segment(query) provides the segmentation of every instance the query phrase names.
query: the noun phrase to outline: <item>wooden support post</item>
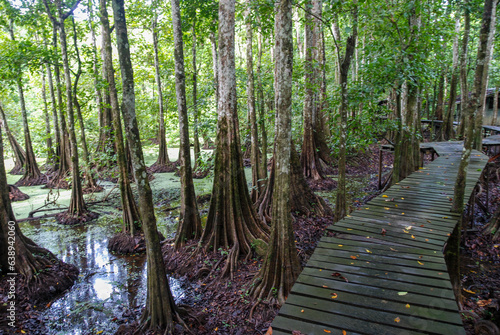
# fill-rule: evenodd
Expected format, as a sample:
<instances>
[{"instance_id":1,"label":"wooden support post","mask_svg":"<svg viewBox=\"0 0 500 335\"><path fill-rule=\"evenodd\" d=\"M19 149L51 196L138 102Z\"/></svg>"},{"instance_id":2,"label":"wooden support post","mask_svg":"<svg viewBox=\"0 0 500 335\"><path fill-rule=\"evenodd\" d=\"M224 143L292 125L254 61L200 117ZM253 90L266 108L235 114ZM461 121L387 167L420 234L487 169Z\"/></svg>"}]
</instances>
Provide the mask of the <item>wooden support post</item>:
<instances>
[{"instance_id":1,"label":"wooden support post","mask_svg":"<svg viewBox=\"0 0 500 335\"><path fill-rule=\"evenodd\" d=\"M490 163L487 163L485 167L485 169L483 173L485 173L486 191L486 205L485 203L486 209L486 215L489 215L489 169Z\"/></svg>"},{"instance_id":2,"label":"wooden support post","mask_svg":"<svg viewBox=\"0 0 500 335\"><path fill-rule=\"evenodd\" d=\"M465 215L462 215L457 225L453 231L446 244L445 253L445 258L453 290L454 290L456 300L459 306L461 306L461 297L462 299L461 291L460 268L460 255L461 233L462 227L466 233L467 228L467 224L464 219Z\"/></svg>"}]
</instances>

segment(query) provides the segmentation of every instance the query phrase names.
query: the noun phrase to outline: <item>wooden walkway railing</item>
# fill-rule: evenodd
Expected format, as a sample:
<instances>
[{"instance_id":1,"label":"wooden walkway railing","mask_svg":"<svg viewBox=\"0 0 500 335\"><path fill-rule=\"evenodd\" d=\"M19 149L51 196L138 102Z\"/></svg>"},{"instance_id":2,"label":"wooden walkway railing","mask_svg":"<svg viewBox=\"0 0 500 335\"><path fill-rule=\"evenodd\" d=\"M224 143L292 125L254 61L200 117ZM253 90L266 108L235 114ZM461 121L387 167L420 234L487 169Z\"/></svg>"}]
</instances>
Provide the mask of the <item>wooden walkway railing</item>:
<instances>
[{"instance_id":1,"label":"wooden walkway railing","mask_svg":"<svg viewBox=\"0 0 500 335\"><path fill-rule=\"evenodd\" d=\"M443 252L446 242L457 224L459 216L450 212L453 190L462 150L462 143L455 142L431 143L439 157L344 219L327 228L328 232L336 233L336 237L323 237L294 285L291 293L272 324L273 334L447 334L457 335L465 334L445 262ZM466 197L471 194L489 158L477 151L473 151L468 170Z\"/></svg>"}]
</instances>

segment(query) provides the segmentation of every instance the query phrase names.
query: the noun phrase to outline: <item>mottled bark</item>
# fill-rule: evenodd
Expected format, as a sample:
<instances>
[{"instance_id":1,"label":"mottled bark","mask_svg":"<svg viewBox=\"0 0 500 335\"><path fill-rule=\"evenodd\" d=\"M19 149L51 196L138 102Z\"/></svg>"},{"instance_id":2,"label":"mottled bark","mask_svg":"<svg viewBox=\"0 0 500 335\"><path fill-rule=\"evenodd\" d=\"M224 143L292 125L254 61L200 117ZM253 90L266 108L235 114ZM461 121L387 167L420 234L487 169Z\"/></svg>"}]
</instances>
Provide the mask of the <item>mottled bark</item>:
<instances>
[{"instance_id":1,"label":"mottled bark","mask_svg":"<svg viewBox=\"0 0 500 335\"><path fill-rule=\"evenodd\" d=\"M86 188L90 190L102 190L102 187L98 187L96 182L92 174L91 166L90 157L88 150L87 142L85 132L85 128L83 116L81 110L81 106L78 97L78 85L80 77L82 73L82 67L80 55L78 45L78 36L75 21L72 15L73 39L74 49L76 54L77 64L77 69L74 80L73 85L73 100L76 110L77 118L79 123L80 131L80 139L83 156L84 160L85 180L87 184Z\"/></svg>"},{"instance_id":2,"label":"mottled bark","mask_svg":"<svg viewBox=\"0 0 500 335\"><path fill-rule=\"evenodd\" d=\"M443 72L439 77L438 85L437 98L435 110L435 119L438 120L443 120L444 97L444 85L445 81L444 74Z\"/></svg>"},{"instance_id":3,"label":"mottled bark","mask_svg":"<svg viewBox=\"0 0 500 335\"><path fill-rule=\"evenodd\" d=\"M181 178L181 208L178 228L174 244L175 250L185 245L186 241L190 239L198 239L201 235L202 230L193 183L190 153L189 128L186 99L185 84L184 56L183 51L182 28L179 4L179 0L171 0L172 8L172 20L174 35L174 47L176 86L177 107L179 118L180 140Z\"/></svg>"},{"instance_id":4,"label":"mottled bark","mask_svg":"<svg viewBox=\"0 0 500 335\"><path fill-rule=\"evenodd\" d=\"M483 115L485 111L486 97L488 82L488 76L489 66L491 59L492 47L494 36L496 29L496 12L498 0L489 0L485 1L482 24L479 38L480 42L478 48L477 65L481 70L483 78L479 94L479 102L475 116L475 125L474 138L472 146L475 150L482 151L483 127Z\"/></svg>"},{"instance_id":5,"label":"mottled bark","mask_svg":"<svg viewBox=\"0 0 500 335\"><path fill-rule=\"evenodd\" d=\"M468 47L470 31L470 12L467 5L464 8L464 30L462 40L461 50L460 57L460 78L461 98L461 102L460 107L461 111L460 122L457 134L458 139L462 139L465 135L466 123L468 120L465 113L467 102L469 99L469 95L467 75L468 53ZM466 4L469 2L467 0Z\"/></svg>"},{"instance_id":6,"label":"mottled bark","mask_svg":"<svg viewBox=\"0 0 500 335\"><path fill-rule=\"evenodd\" d=\"M50 117L48 109L48 106L46 90L46 80L45 73L42 73L42 93L43 107L45 126L45 130L46 150L47 158L45 164L47 170L51 170L54 164L55 154L53 147L52 137L51 134Z\"/></svg>"},{"instance_id":7,"label":"mottled bark","mask_svg":"<svg viewBox=\"0 0 500 335\"><path fill-rule=\"evenodd\" d=\"M268 142L267 139L265 107L264 93L262 75L262 58L263 50L262 41L263 37L261 32L258 37L258 48L257 71L257 85L258 97L259 119L258 124L260 128L261 138L261 154L260 175L262 179L267 179L267 164L268 160L267 155Z\"/></svg>"},{"instance_id":8,"label":"mottled bark","mask_svg":"<svg viewBox=\"0 0 500 335\"><path fill-rule=\"evenodd\" d=\"M112 46L107 7L106 6L106 0L100 0L100 9L101 31L103 50L102 48L103 66L103 74L105 75L109 94L114 136L117 163L119 171L119 178L118 183L120 191L122 211L122 222L123 220L122 232L127 233L132 237L140 228L141 222L138 209L131 188L123 136L118 96L116 86L112 57Z\"/></svg>"},{"instance_id":9,"label":"mottled bark","mask_svg":"<svg viewBox=\"0 0 500 335\"><path fill-rule=\"evenodd\" d=\"M275 79L276 123L275 152L276 172L272 210L271 234L267 253L261 268L254 281L255 285L250 291L256 299L276 299L279 304L284 304L296 278L300 274L301 268L295 245L290 210L289 194L291 178L290 160L291 156L291 115L292 93L293 47L292 22L292 0L281 0L276 6L275 27Z\"/></svg>"},{"instance_id":10,"label":"mottled bark","mask_svg":"<svg viewBox=\"0 0 500 335\"><path fill-rule=\"evenodd\" d=\"M257 201L264 185L264 178L262 175L262 171L260 168L260 157L259 143L256 112L253 61L253 31L251 19L251 0L247 0L246 3L245 19L246 31L246 63L247 85L247 112L249 117L250 127L250 134L251 150L250 157L252 173L252 182L251 197L253 204Z\"/></svg>"},{"instance_id":11,"label":"mottled bark","mask_svg":"<svg viewBox=\"0 0 500 335\"><path fill-rule=\"evenodd\" d=\"M311 1L309 0L306 4L307 10L305 14L306 18L305 23L305 58L304 69L305 75L304 79L305 85L305 90L303 108L303 134L302 141L301 164L305 178L317 181L324 179L324 174L316 145L314 132L315 132L314 116L316 107L315 100L318 82L316 76L316 65L314 59L314 36L313 32L314 22L311 13L312 8Z\"/></svg>"},{"instance_id":12,"label":"mottled bark","mask_svg":"<svg viewBox=\"0 0 500 335\"><path fill-rule=\"evenodd\" d=\"M341 101L339 110L340 120L339 153L338 170L338 179L335 212L335 220L341 220L347 213L346 176L347 178L346 168L347 152L346 148L347 134L347 118L349 99L347 88L348 82L349 68L351 64L356 45L357 35L358 16L357 7L355 7L352 13L353 22L351 35L347 38L344 57L343 55L342 59L338 53L339 66L338 70L339 74L340 95Z\"/></svg>"},{"instance_id":13,"label":"mottled bark","mask_svg":"<svg viewBox=\"0 0 500 335\"><path fill-rule=\"evenodd\" d=\"M54 145L55 149L54 152L53 165L52 170L57 170L60 161L61 155L61 137L59 123L57 102L53 82L51 66L47 63L45 65L46 69L47 77L49 88L51 103L52 120L53 124L55 141Z\"/></svg>"},{"instance_id":14,"label":"mottled bark","mask_svg":"<svg viewBox=\"0 0 500 335\"><path fill-rule=\"evenodd\" d=\"M133 71L131 61L123 0L113 0L113 8L115 24L115 28L120 65L123 91L122 110L128 144L129 142L139 197L139 209L146 241L147 259L147 292L146 305L140 321L141 332L148 330L166 329L167 334L173 333L173 321L176 311L165 270L157 229L152 194L146 170L135 109L135 97Z\"/></svg>"},{"instance_id":15,"label":"mottled bark","mask_svg":"<svg viewBox=\"0 0 500 335\"><path fill-rule=\"evenodd\" d=\"M210 249L229 248L228 260L223 269L222 276L230 275L231 279L237 267L238 256L245 255L248 259L252 252L251 244L258 239L268 242L268 227L263 224L257 215L251 201L243 168L239 131L237 108L235 64L235 0L220 0L219 5L219 88L218 121L214 175L214 183L206 226L200 241L201 247L206 250Z\"/></svg>"},{"instance_id":16,"label":"mottled bark","mask_svg":"<svg viewBox=\"0 0 500 335\"><path fill-rule=\"evenodd\" d=\"M23 148L18 142L10 130L8 126L7 119L4 110L0 104L0 113L2 124L1 126L5 129L5 132L10 144L12 150L14 154L14 163L15 163L14 167L10 172L10 174L16 175L25 173L23 171L24 164L26 160L26 154Z\"/></svg>"},{"instance_id":17,"label":"mottled bark","mask_svg":"<svg viewBox=\"0 0 500 335\"><path fill-rule=\"evenodd\" d=\"M446 111L444 120L443 124L442 135L444 140L451 140L454 136L454 130L453 128L454 116L456 108L457 88L459 79L459 75L458 56L459 55L458 42L460 30L460 18L457 14L455 22L455 33L453 41L453 46L451 78L450 87L449 102L448 107Z\"/></svg>"},{"instance_id":18,"label":"mottled bark","mask_svg":"<svg viewBox=\"0 0 500 335\"><path fill-rule=\"evenodd\" d=\"M194 157L195 161L194 168L196 170L200 156L201 152L200 146L198 125L199 121L198 99L197 96L198 75L197 64L197 46L196 23L196 18L193 23L192 30L193 39L192 42L192 60L193 72L192 77L193 85L192 98L193 106L192 110L193 116L193 130L194 152Z\"/></svg>"},{"instance_id":19,"label":"mottled bark","mask_svg":"<svg viewBox=\"0 0 500 335\"><path fill-rule=\"evenodd\" d=\"M158 50L158 30L157 26L158 16L156 12L155 12L152 23L153 44L155 69L155 78L158 96L159 118L159 131L158 136L159 148L159 152L157 160L151 168L157 172L170 172L175 170L175 166L170 162L166 140L165 119L165 114L163 97L162 84L160 73L160 68Z\"/></svg>"}]
</instances>

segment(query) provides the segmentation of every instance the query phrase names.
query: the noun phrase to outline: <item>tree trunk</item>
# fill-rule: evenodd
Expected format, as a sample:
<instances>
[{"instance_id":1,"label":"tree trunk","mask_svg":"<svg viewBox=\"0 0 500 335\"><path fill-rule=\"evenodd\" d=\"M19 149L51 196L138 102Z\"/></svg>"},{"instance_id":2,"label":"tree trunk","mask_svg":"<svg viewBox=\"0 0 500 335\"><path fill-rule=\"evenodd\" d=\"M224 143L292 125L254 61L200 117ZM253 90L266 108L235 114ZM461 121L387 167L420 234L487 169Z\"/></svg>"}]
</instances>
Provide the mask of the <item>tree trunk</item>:
<instances>
[{"instance_id":1,"label":"tree trunk","mask_svg":"<svg viewBox=\"0 0 500 335\"><path fill-rule=\"evenodd\" d=\"M262 41L263 37L261 31L258 38L258 51L257 72L257 76L258 80L257 84L259 113L259 121L258 121L261 133L261 137L262 145L261 154L262 152L261 158L260 171L261 169L260 175L262 179L267 179L267 161L268 163L267 152L268 142L267 140L265 106L264 93L262 75L262 56L263 50Z\"/></svg>"},{"instance_id":2,"label":"tree trunk","mask_svg":"<svg viewBox=\"0 0 500 335\"><path fill-rule=\"evenodd\" d=\"M171 172L176 169L175 165L170 162L166 140L164 103L163 98L162 85L160 73L160 68L158 52L158 37L157 24L158 16L155 12L152 24L155 70L155 78L157 87L159 111L159 132L158 136L159 146L159 154L156 162L151 167L152 171L157 173L166 172Z\"/></svg>"},{"instance_id":3,"label":"tree trunk","mask_svg":"<svg viewBox=\"0 0 500 335\"><path fill-rule=\"evenodd\" d=\"M228 260L222 272L222 276L230 275L232 279L237 266L237 259L242 253L249 258L252 251L251 244L256 240L260 239L267 243L268 239L268 227L264 225L258 217L252 205L243 168L239 131L237 108L234 41L235 31L235 0L220 0L219 5L219 85L218 123L215 158L214 183L206 226L200 241L201 246L205 249L231 248L228 255Z\"/></svg>"},{"instance_id":4,"label":"tree trunk","mask_svg":"<svg viewBox=\"0 0 500 335\"><path fill-rule=\"evenodd\" d=\"M335 213L335 220L337 221L343 218L347 213L346 190L346 168L347 152L346 148L347 138L347 116L349 101L348 90L347 92L349 68L356 48L357 32L357 27L358 17L357 8L356 6L352 13L353 17L353 29L351 35L347 38L344 57L340 58L340 54L338 54L339 66L339 85L341 89L341 102L339 110L340 118L340 129L338 173L338 180Z\"/></svg>"},{"instance_id":5,"label":"tree trunk","mask_svg":"<svg viewBox=\"0 0 500 335\"><path fill-rule=\"evenodd\" d=\"M172 20L174 35L174 47L177 105L179 118L180 140L181 186L181 208L178 228L174 244L176 250L185 245L186 240L193 239L198 239L201 235L202 229L197 204L192 175L189 135L189 126L186 101L184 59L183 51L182 28L179 4L179 0L172 0ZM196 99L195 93L192 98ZM194 74L193 79L196 79Z\"/></svg>"},{"instance_id":6,"label":"tree trunk","mask_svg":"<svg viewBox=\"0 0 500 335\"><path fill-rule=\"evenodd\" d=\"M57 107L58 119L60 124L59 133L60 140L59 151L60 154L59 159L59 164L57 168L57 174L47 183L47 187L52 188L70 188L66 181L71 165L71 158L69 138L65 115L64 115L62 95L61 87L60 64L55 64L54 69L57 99ZM58 25L57 20L51 18L53 25L53 30L52 39L53 51L55 55L55 59L58 59L59 55L57 51L58 47ZM47 5L46 4L47 14L52 15Z\"/></svg>"},{"instance_id":7,"label":"tree trunk","mask_svg":"<svg viewBox=\"0 0 500 335\"><path fill-rule=\"evenodd\" d=\"M317 147L318 156L322 161L329 165L332 163L331 151L327 144L326 139L327 133L325 133L326 101L326 80L323 43L323 29L321 20L322 18L322 10L323 0L313 0L312 10L313 18L313 53L314 63L318 65L314 67L315 89L315 106L313 109L313 125L314 129L313 134L316 149Z\"/></svg>"},{"instance_id":8,"label":"tree trunk","mask_svg":"<svg viewBox=\"0 0 500 335\"><path fill-rule=\"evenodd\" d=\"M67 16L62 12L62 3L58 0L57 3L58 17L59 21L58 24L64 73L66 90L66 104L68 120L68 130L70 142L71 162L72 188L70 204L68 210L69 215L76 218L81 217L87 212L86 204L84 202L82 186L80 174L78 150L78 145L76 137L75 126L73 102L71 77L70 70L67 47L67 41L64 23Z\"/></svg>"},{"instance_id":9,"label":"tree trunk","mask_svg":"<svg viewBox=\"0 0 500 335\"><path fill-rule=\"evenodd\" d=\"M468 75L467 70L468 48L469 39L470 31L470 12L466 5L464 8L464 31L462 41L461 51L460 58L460 77L461 99L460 109L461 109L460 123L459 125L457 137L462 140L465 135L466 123L468 121L468 117L466 117L466 109L467 101L469 100L468 83L467 79Z\"/></svg>"},{"instance_id":10,"label":"tree trunk","mask_svg":"<svg viewBox=\"0 0 500 335\"><path fill-rule=\"evenodd\" d=\"M115 80L112 57L112 46L106 0L100 0L100 9L101 31L103 50L102 48L103 64L103 73L106 77L107 85L110 98L110 103L114 132L115 147L119 172L119 178L118 182L121 196L123 226L122 231L132 236L140 230L141 220L137 206L131 188L123 136L122 129L118 97Z\"/></svg>"},{"instance_id":11,"label":"tree trunk","mask_svg":"<svg viewBox=\"0 0 500 335\"><path fill-rule=\"evenodd\" d=\"M18 142L10 130L7 121L5 113L1 105L0 106L0 111L2 122L2 126L5 130L7 136L12 150L14 154L14 163L15 163L14 167L10 172L10 174L16 175L20 174L24 174L23 170L24 164L26 160L26 154L23 148Z\"/></svg>"},{"instance_id":12,"label":"tree trunk","mask_svg":"<svg viewBox=\"0 0 500 335\"><path fill-rule=\"evenodd\" d=\"M54 127L55 149L52 170L56 171L60 163L61 155L61 134L59 125L58 114L57 110L58 110L57 102L54 88L51 68L48 62L45 65L47 74L47 78L49 86L49 90L51 99L51 104L53 127Z\"/></svg>"},{"instance_id":13,"label":"tree trunk","mask_svg":"<svg viewBox=\"0 0 500 335\"><path fill-rule=\"evenodd\" d=\"M23 124L26 158L24 166L24 173L22 177L14 184L17 186L28 186L41 185L47 182L47 178L41 173L38 167L32 145L30 132L28 124L28 120L26 108L25 104L24 93L22 83L20 77L17 81L18 92L20 101Z\"/></svg>"},{"instance_id":14,"label":"tree trunk","mask_svg":"<svg viewBox=\"0 0 500 335\"><path fill-rule=\"evenodd\" d=\"M446 111L442 132L444 140L451 140L454 136L453 126L455 110L456 110L457 87L459 78L458 55L458 41L460 30L460 18L458 14L455 21L455 33L453 43L453 51L452 74L450 88L449 103L448 107Z\"/></svg>"},{"instance_id":15,"label":"tree trunk","mask_svg":"<svg viewBox=\"0 0 500 335\"><path fill-rule=\"evenodd\" d=\"M193 23L192 31L193 33L192 50L193 82L193 126L194 156L195 162L194 167L195 171L198 167L198 163L200 156L201 151L200 146L198 125L199 115L197 93L198 75L196 54L197 52L196 27L196 18Z\"/></svg>"},{"instance_id":16,"label":"tree trunk","mask_svg":"<svg viewBox=\"0 0 500 335\"><path fill-rule=\"evenodd\" d=\"M281 0L276 10L275 25L276 42L275 55L275 77L276 125L275 155L276 167L276 172L272 210L271 234L267 253L262 266L254 281L255 285L251 291L255 298L268 300L273 299L274 292L277 292L276 300L283 305L301 269L294 240L290 203L291 171L290 167L291 153L291 121L293 50L292 19L292 5L291 0Z\"/></svg>"},{"instance_id":17,"label":"tree trunk","mask_svg":"<svg viewBox=\"0 0 500 335\"><path fill-rule=\"evenodd\" d=\"M482 24L479 37L479 42L477 54L477 63L474 78L473 87L465 109L466 116L469 122L467 125L467 132L457 177L455 184L455 189L453 201L452 212L461 213L463 212L465 196L465 190L467 175L467 170L474 140L474 131L475 125L474 121L478 111L479 111L482 103L481 98L481 92L485 84L486 77L484 73L487 69L486 63L487 57L487 47L491 26L492 12L496 7L497 0L485 0Z\"/></svg>"},{"instance_id":18,"label":"tree trunk","mask_svg":"<svg viewBox=\"0 0 500 335\"><path fill-rule=\"evenodd\" d=\"M480 88L478 109L475 113L475 127L474 138L472 146L475 150L482 151L483 129L483 115L485 110L487 86L488 84L488 73L491 56L493 41L496 29L496 11L498 0L489 0L485 2L485 11L483 17L483 24L480 37L480 42L478 50L478 59L477 63L479 67L484 67L481 70L483 76L482 81L482 87ZM485 53L484 58L479 56L480 53ZM488 7L488 13L485 12ZM479 59L482 59L480 63Z\"/></svg>"},{"instance_id":19,"label":"tree trunk","mask_svg":"<svg viewBox=\"0 0 500 335\"><path fill-rule=\"evenodd\" d=\"M122 110L128 142L130 146L139 196L139 209L145 235L147 255L147 291L146 306L141 318L141 331L161 329L167 328L166 334L173 333L173 319L176 314L176 309L170 289L165 271L159 238L158 236L152 194L146 170L135 109L135 97L133 71L131 61L123 0L113 0L113 8L117 41L117 47L119 56L123 91Z\"/></svg>"},{"instance_id":20,"label":"tree trunk","mask_svg":"<svg viewBox=\"0 0 500 335\"><path fill-rule=\"evenodd\" d=\"M307 5L308 10L305 14L306 18L305 29L305 41L306 51L304 67L305 71L305 89L303 113L303 136L301 158L301 164L304 175L307 179L311 179L319 181L324 179L324 174L316 146L314 133L315 129L314 120L316 87L318 82L315 77L316 71L316 67L314 63L314 46L313 21L311 13L312 6L310 0L308 0Z\"/></svg>"},{"instance_id":21,"label":"tree trunk","mask_svg":"<svg viewBox=\"0 0 500 335\"><path fill-rule=\"evenodd\" d=\"M79 79L82 73L81 65L81 61L79 52L77 40L77 33L75 21L72 15L73 37L74 47L76 55L78 66L73 85L73 100L76 108L77 116L80 128L80 136L81 146L83 150L83 156L85 164L85 179L87 183L86 188L91 191L102 190L102 187L98 187L96 182L92 174L91 167L90 156L88 150L87 141L86 139L84 122L78 97L78 85Z\"/></svg>"},{"instance_id":22,"label":"tree trunk","mask_svg":"<svg viewBox=\"0 0 500 335\"><path fill-rule=\"evenodd\" d=\"M444 84L445 80L444 75L445 70L439 77L439 81L437 95L437 99L435 111L435 119L438 120L443 120L443 116L444 98Z\"/></svg>"},{"instance_id":23,"label":"tree trunk","mask_svg":"<svg viewBox=\"0 0 500 335\"><path fill-rule=\"evenodd\" d=\"M262 175L262 171L260 168L260 157L258 133L255 100L254 78L253 63L253 32L251 18L251 0L247 0L246 3L247 8L245 12L246 28L246 63L247 85L247 109L249 118L250 126L251 156L252 182L251 197L253 204L257 201L264 185L264 178Z\"/></svg>"},{"instance_id":24,"label":"tree trunk","mask_svg":"<svg viewBox=\"0 0 500 335\"><path fill-rule=\"evenodd\" d=\"M53 149L53 145L52 141L50 121L50 116L48 110L48 106L46 90L46 80L45 73L42 73L42 90L43 108L45 123L45 132L47 151L47 158L45 164L47 170L50 171L54 165L55 153Z\"/></svg>"}]
</instances>

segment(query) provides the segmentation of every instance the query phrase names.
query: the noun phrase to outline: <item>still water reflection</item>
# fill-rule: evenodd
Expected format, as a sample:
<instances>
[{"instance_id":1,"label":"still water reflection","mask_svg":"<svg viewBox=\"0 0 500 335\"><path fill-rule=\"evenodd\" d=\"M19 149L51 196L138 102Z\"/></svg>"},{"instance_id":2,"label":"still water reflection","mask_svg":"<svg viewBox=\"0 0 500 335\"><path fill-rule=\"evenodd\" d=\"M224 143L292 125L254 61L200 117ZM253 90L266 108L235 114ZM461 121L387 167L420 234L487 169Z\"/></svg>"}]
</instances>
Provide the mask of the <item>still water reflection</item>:
<instances>
[{"instance_id":1,"label":"still water reflection","mask_svg":"<svg viewBox=\"0 0 500 335\"><path fill-rule=\"evenodd\" d=\"M65 262L76 265L80 270L79 278L73 287L67 292L56 300L43 312L45 321L50 334L66 334L70 335L87 334L113 334L119 326L117 321L130 315L130 310L139 309L145 303L146 291L146 260L145 255L133 256L119 256L109 253L107 247L108 239L118 229L120 224L117 220L110 220L104 217L98 221L75 227L62 226L52 221L40 222L25 222L21 224L21 228L26 235L42 246L50 250ZM177 298L183 293L179 282L171 278L170 282L173 295ZM165 230L159 221L159 230Z\"/></svg>"}]
</instances>

